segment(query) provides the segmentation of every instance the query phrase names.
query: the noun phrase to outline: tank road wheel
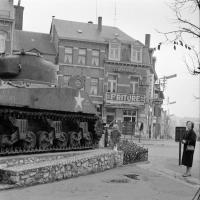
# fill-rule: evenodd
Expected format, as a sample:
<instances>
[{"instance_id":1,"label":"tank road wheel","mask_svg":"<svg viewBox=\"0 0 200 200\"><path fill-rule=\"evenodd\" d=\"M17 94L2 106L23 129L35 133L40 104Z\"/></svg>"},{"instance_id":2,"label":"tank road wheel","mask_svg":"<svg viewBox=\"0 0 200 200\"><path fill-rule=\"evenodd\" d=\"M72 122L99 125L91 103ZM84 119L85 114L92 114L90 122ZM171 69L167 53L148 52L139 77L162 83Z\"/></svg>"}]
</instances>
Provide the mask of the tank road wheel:
<instances>
[{"instance_id":1,"label":"tank road wheel","mask_svg":"<svg viewBox=\"0 0 200 200\"><path fill-rule=\"evenodd\" d=\"M91 146L92 144L92 140L91 133L89 132L83 134L84 141L84 145L87 146Z\"/></svg>"},{"instance_id":2,"label":"tank road wheel","mask_svg":"<svg viewBox=\"0 0 200 200\"><path fill-rule=\"evenodd\" d=\"M0 139L0 143L2 148L11 147L12 146L11 137L10 135L2 135Z\"/></svg>"},{"instance_id":3,"label":"tank road wheel","mask_svg":"<svg viewBox=\"0 0 200 200\"><path fill-rule=\"evenodd\" d=\"M29 131L27 133L26 131L25 137L23 143L23 148L26 149L34 149L36 145L36 136L33 132Z\"/></svg>"},{"instance_id":4,"label":"tank road wheel","mask_svg":"<svg viewBox=\"0 0 200 200\"><path fill-rule=\"evenodd\" d=\"M40 149L47 149L51 147L52 145L51 138L49 137L49 133L46 131L39 131L37 132L38 138L38 145Z\"/></svg>"},{"instance_id":5,"label":"tank road wheel","mask_svg":"<svg viewBox=\"0 0 200 200\"><path fill-rule=\"evenodd\" d=\"M56 135L55 138L55 146L58 148L66 148L67 146L68 141L67 136L68 135L64 132L60 132L55 134Z\"/></svg>"},{"instance_id":6,"label":"tank road wheel","mask_svg":"<svg viewBox=\"0 0 200 200\"><path fill-rule=\"evenodd\" d=\"M81 133L77 132L71 132L70 137L70 146L74 148L75 147L80 147L81 145L80 141L81 139Z\"/></svg>"}]
</instances>

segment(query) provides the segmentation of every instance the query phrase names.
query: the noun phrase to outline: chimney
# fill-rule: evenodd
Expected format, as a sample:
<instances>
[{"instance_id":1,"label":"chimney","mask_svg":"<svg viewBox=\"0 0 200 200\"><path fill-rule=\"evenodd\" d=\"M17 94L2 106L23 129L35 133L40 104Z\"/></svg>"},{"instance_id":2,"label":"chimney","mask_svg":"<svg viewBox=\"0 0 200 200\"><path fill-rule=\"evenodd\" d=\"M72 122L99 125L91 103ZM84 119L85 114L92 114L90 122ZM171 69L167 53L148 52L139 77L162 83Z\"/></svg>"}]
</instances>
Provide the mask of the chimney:
<instances>
[{"instance_id":1,"label":"chimney","mask_svg":"<svg viewBox=\"0 0 200 200\"><path fill-rule=\"evenodd\" d=\"M151 35L149 34L145 34L145 46L149 48L150 46L150 39Z\"/></svg>"},{"instance_id":2,"label":"chimney","mask_svg":"<svg viewBox=\"0 0 200 200\"><path fill-rule=\"evenodd\" d=\"M20 6L21 1L19 0L18 3L19 4L14 6L15 10L15 29L18 30L22 30L23 24L23 15L24 7Z\"/></svg>"},{"instance_id":3,"label":"chimney","mask_svg":"<svg viewBox=\"0 0 200 200\"><path fill-rule=\"evenodd\" d=\"M102 28L102 17L98 17L98 31L101 32Z\"/></svg>"}]
</instances>

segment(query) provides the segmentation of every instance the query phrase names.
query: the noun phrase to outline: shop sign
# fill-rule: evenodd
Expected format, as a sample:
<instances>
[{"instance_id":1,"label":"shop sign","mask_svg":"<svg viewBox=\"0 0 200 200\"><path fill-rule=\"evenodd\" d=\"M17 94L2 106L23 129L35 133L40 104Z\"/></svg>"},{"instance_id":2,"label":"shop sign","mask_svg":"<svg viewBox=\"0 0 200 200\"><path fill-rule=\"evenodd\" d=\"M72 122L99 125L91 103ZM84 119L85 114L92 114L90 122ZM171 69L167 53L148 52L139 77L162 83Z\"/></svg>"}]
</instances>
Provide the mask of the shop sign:
<instances>
[{"instance_id":1,"label":"shop sign","mask_svg":"<svg viewBox=\"0 0 200 200\"><path fill-rule=\"evenodd\" d=\"M143 105L144 105L145 101L145 96L143 95L126 94L116 93L111 93L107 92L106 95L106 103L122 104Z\"/></svg>"},{"instance_id":2,"label":"shop sign","mask_svg":"<svg viewBox=\"0 0 200 200\"><path fill-rule=\"evenodd\" d=\"M115 72L121 72L134 73L136 72L136 69L126 68L123 66L119 67L117 67L112 69L114 73Z\"/></svg>"}]
</instances>

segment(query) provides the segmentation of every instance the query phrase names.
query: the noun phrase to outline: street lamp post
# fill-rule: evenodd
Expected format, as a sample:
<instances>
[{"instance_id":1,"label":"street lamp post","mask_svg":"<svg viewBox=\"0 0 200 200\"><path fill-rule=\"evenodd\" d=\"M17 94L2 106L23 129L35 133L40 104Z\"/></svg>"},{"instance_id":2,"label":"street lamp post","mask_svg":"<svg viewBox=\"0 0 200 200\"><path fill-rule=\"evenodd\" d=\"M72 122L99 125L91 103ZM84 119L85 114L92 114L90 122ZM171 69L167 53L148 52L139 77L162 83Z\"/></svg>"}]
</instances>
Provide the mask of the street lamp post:
<instances>
[{"instance_id":1,"label":"street lamp post","mask_svg":"<svg viewBox=\"0 0 200 200\"><path fill-rule=\"evenodd\" d=\"M162 87L163 93L166 87L167 80L173 78L177 77L177 74L173 74L171 75L170 75L159 78L159 83L158 83L161 87L162 85ZM172 104L177 103L175 101L171 102L170 103L168 98L167 106L170 104ZM156 124L160 123L157 121L159 120L157 116L156 119ZM162 122L163 119L164 121L164 128L165 126L165 119L160 118ZM166 114L169 114L169 108L167 111L168 113Z\"/></svg>"},{"instance_id":2,"label":"street lamp post","mask_svg":"<svg viewBox=\"0 0 200 200\"><path fill-rule=\"evenodd\" d=\"M172 74L174 75L165 76L160 78L159 80L159 84L163 87L163 92L165 90L167 82L167 80L173 78L177 77L177 74ZM162 82L161 83L161 81L162 81Z\"/></svg>"}]
</instances>

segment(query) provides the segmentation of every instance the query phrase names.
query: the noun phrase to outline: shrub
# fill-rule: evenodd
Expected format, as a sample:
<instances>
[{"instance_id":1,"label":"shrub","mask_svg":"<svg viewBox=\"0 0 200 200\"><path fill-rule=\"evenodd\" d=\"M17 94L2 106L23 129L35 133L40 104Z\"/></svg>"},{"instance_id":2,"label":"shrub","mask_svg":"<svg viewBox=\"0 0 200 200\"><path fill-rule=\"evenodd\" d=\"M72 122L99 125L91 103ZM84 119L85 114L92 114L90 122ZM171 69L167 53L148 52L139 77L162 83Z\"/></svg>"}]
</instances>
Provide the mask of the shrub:
<instances>
[{"instance_id":1,"label":"shrub","mask_svg":"<svg viewBox=\"0 0 200 200\"><path fill-rule=\"evenodd\" d=\"M122 140L122 142L121 140L118 146L118 150L120 150L124 152L124 155L123 164L127 164L136 162L140 161L144 161L148 160L148 149L142 147L138 145L131 141L126 140Z\"/></svg>"}]
</instances>

